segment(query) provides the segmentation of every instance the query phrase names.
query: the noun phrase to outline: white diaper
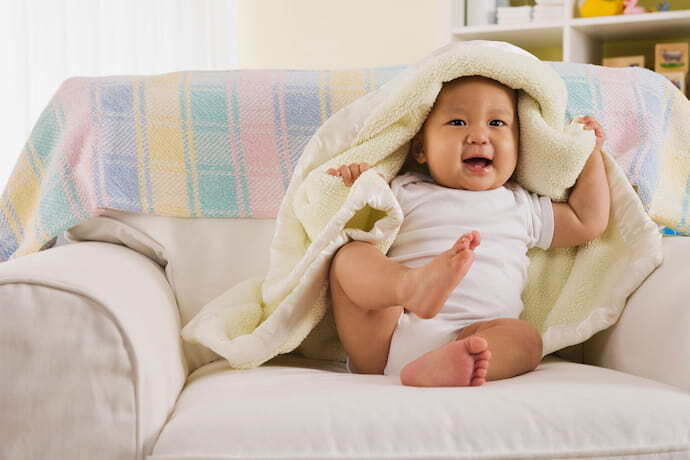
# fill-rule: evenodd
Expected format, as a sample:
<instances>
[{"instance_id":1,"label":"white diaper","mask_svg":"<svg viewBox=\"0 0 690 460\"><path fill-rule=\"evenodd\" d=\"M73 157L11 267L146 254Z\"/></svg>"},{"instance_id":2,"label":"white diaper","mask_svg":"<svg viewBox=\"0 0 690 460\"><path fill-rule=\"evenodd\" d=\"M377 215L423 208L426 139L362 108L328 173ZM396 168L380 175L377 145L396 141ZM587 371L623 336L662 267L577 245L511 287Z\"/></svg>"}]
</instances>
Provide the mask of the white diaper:
<instances>
[{"instance_id":1,"label":"white diaper","mask_svg":"<svg viewBox=\"0 0 690 460\"><path fill-rule=\"evenodd\" d=\"M387 364L384 370L384 375L399 375L404 366L427 352L438 348L456 339L461 329L475 321L456 322L450 324L437 316L431 319L421 319L412 313L402 312L399 318L391 339ZM351 373L356 373L348 357L346 363L347 370Z\"/></svg>"},{"instance_id":2,"label":"white diaper","mask_svg":"<svg viewBox=\"0 0 690 460\"><path fill-rule=\"evenodd\" d=\"M456 320L450 321L441 314L431 319L422 319L411 313L403 312L400 316L395 330L392 335L387 364L384 370L384 375L399 375L404 366L428 352L439 348L457 339L463 328L480 321L490 321L499 317L490 317L460 321ZM355 373L348 356L346 363L347 370L351 373Z\"/></svg>"},{"instance_id":3,"label":"white diaper","mask_svg":"<svg viewBox=\"0 0 690 460\"><path fill-rule=\"evenodd\" d=\"M403 367L408 363L413 361L428 352L439 348L455 340L463 328L476 321L470 320L460 322L456 321L449 322L438 316L430 319L421 319L413 313L402 313L399 319L391 340L387 364L384 370L384 375L399 375Z\"/></svg>"}]
</instances>

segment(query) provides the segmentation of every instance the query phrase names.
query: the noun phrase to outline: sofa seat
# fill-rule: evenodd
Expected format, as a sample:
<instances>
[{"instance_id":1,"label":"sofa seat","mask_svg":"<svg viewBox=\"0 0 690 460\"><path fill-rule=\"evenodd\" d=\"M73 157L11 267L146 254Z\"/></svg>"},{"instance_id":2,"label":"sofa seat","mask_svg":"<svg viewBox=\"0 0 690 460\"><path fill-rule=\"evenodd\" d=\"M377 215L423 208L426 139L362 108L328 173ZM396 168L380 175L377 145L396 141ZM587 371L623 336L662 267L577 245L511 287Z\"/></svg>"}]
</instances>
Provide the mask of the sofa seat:
<instances>
[{"instance_id":1,"label":"sofa seat","mask_svg":"<svg viewBox=\"0 0 690 460\"><path fill-rule=\"evenodd\" d=\"M480 387L454 388L416 388L402 386L394 376L348 374L337 362L312 360L284 354L254 370L231 370L225 361L217 361L200 368L191 375L177 402L174 413L160 435L150 459L325 458L398 458L413 459L480 458L601 458L631 456L635 458L690 458L690 394L678 388L613 370L566 361L553 355L547 356L535 371L512 379L487 383Z\"/></svg>"}]
</instances>

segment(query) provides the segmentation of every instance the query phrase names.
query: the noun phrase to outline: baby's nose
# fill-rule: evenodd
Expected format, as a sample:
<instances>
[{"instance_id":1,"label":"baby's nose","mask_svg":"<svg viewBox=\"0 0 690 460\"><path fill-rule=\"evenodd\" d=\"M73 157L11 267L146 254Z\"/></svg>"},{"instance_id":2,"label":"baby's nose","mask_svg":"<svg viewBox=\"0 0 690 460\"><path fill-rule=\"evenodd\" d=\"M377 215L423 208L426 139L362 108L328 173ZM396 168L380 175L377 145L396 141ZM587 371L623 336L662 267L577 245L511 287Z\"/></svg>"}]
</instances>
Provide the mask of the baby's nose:
<instances>
[{"instance_id":1,"label":"baby's nose","mask_svg":"<svg viewBox=\"0 0 690 460\"><path fill-rule=\"evenodd\" d=\"M469 132L467 136L467 143L472 144L487 144L489 141L488 135L484 129L478 128L480 129L475 129Z\"/></svg>"}]
</instances>

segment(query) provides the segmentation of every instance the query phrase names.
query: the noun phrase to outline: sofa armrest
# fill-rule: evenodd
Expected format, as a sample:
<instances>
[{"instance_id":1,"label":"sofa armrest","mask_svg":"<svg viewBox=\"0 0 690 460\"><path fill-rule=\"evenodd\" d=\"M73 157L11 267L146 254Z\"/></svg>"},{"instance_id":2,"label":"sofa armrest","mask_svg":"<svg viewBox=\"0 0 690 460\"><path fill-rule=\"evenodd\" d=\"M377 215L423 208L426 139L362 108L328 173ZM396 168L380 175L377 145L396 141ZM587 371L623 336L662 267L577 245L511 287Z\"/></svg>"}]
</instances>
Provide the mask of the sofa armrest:
<instances>
[{"instance_id":1,"label":"sofa armrest","mask_svg":"<svg viewBox=\"0 0 690 460\"><path fill-rule=\"evenodd\" d=\"M0 458L51 459L97 458L102 459L143 459L152 449L174 406L188 373L182 350L179 315L175 298L160 266L139 253L118 245L96 242L86 242L61 246L0 264L0 412L4 421L0 426Z\"/></svg>"},{"instance_id":2,"label":"sofa armrest","mask_svg":"<svg viewBox=\"0 0 690 460\"><path fill-rule=\"evenodd\" d=\"M680 387L690 392L690 360L686 359L690 351L690 309L690 237L665 237L663 241L664 261L630 297L618 323L594 336L584 344L584 362L633 374Z\"/></svg>"}]
</instances>

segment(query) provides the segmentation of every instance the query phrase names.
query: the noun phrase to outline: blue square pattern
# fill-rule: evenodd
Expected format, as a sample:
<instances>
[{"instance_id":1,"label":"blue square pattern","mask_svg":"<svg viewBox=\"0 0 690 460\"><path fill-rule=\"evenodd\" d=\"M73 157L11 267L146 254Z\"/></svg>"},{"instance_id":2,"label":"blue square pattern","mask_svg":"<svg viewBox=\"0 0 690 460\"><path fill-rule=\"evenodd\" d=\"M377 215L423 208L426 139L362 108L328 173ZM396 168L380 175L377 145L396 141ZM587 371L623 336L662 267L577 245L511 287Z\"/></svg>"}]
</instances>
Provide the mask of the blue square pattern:
<instances>
[{"instance_id":1,"label":"blue square pattern","mask_svg":"<svg viewBox=\"0 0 690 460\"><path fill-rule=\"evenodd\" d=\"M104 122L102 125L103 132L102 145L104 152L109 152L109 155L117 155L123 157L128 157L129 161L135 161L137 153L135 137L136 133L134 122L132 118L104 116Z\"/></svg>"},{"instance_id":2,"label":"blue square pattern","mask_svg":"<svg viewBox=\"0 0 690 460\"><path fill-rule=\"evenodd\" d=\"M105 113L118 114L124 114L131 117L133 102L133 93L131 83L122 84L108 85L101 87L101 103L102 109Z\"/></svg>"},{"instance_id":3,"label":"blue square pattern","mask_svg":"<svg viewBox=\"0 0 690 460\"><path fill-rule=\"evenodd\" d=\"M290 93L285 94L286 122L288 126L300 126L313 127L312 134L322 124L320 109L320 100L317 88L313 88L310 92Z\"/></svg>"},{"instance_id":4,"label":"blue square pattern","mask_svg":"<svg viewBox=\"0 0 690 460\"><path fill-rule=\"evenodd\" d=\"M105 172L107 196L116 201L130 204L136 200L135 210L142 212L140 200L135 199L140 196L139 190L138 171L136 164L109 163L105 165Z\"/></svg>"}]
</instances>

